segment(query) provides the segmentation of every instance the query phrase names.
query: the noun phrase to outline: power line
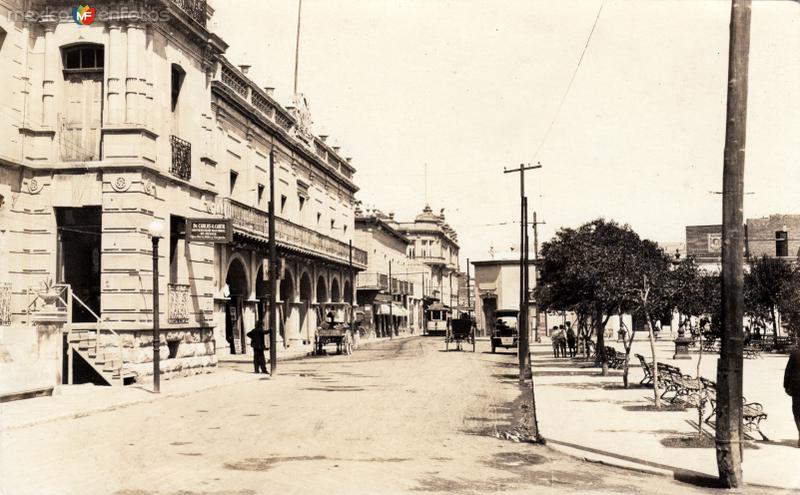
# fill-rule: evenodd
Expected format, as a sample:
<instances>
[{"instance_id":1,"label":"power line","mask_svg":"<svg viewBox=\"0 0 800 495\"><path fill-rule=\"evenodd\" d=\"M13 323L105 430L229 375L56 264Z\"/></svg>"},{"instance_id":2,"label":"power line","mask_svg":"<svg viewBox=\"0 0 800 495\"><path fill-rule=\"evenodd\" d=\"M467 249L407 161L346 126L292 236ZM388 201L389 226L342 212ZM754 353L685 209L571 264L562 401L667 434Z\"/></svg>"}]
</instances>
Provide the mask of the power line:
<instances>
[{"instance_id":1,"label":"power line","mask_svg":"<svg viewBox=\"0 0 800 495\"><path fill-rule=\"evenodd\" d=\"M538 157L539 153L546 141L556 121L559 116L564 103L569 93L588 48L603 8L604 2L602 2L599 8L595 19L580 56L577 64L573 72L566 89L560 101L555 114L548 127L541 141L534 154L534 161Z\"/></svg>"}]
</instances>

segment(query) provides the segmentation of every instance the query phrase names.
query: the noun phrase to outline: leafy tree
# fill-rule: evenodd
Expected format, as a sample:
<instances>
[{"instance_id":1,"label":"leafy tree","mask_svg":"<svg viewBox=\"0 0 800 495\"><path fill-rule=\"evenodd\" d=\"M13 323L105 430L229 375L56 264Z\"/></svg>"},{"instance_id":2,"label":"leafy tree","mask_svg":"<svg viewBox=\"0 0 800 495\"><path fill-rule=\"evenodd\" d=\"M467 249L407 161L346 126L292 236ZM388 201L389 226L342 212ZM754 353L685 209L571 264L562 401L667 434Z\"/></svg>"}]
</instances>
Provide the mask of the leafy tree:
<instances>
[{"instance_id":1,"label":"leafy tree","mask_svg":"<svg viewBox=\"0 0 800 495\"><path fill-rule=\"evenodd\" d=\"M745 307L747 314L752 317L766 319L772 321L774 341L777 345L778 330L777 313L782 305L791 315L792 309L791 304L785 301L793 301L800 285L800 272L788 260L763 256L749 261L750 269L744 278L744 289Z\"/></svg>"},{"instance_id":2,"label":"leafy tree","mask_svg":"<svg viewBox=\"0 0 800 495\"><path fill-rule=\"evenodd\" d=\"M558 231L552 240L543 244L541 274L536 290L536 297L542 310L571 311L590 319L596 339L596 352L604 376L608 373L608 359L605 352L604 329L610 316L637 304L639 300L633 282L632 274L644 263L638 253L643 244L639 236L626 225L622 226L612 221L597 219L575 229L565 228Z\"/></svg>"}]
</instances>

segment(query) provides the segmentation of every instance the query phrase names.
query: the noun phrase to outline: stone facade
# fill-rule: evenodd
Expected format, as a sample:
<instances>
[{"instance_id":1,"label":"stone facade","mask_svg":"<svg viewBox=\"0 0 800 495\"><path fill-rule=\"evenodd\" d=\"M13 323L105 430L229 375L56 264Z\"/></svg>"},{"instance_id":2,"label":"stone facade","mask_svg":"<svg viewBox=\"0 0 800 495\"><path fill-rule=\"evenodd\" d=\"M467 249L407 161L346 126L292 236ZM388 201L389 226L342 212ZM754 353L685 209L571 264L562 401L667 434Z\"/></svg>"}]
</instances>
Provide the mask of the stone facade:
<instances>
[{"instance_id":1,"label":"stone facade","mask_svg":"<svg viewBox=\"0 0 800 495\"><path fill-rule=\"evenodd\" d=\"M424 297L428 305L435 301L440 302L449 309L458 305L459 271L459 249L457 232L447 224L443 209L438 215L434 213L430 206L426 205L421 214L416 216L414 221L398 222L399 229L411 242L408 248L408 257L421 263L428 272L424 288Z\"/></svg>"},{"instance_id":2,"label":"stone facade","mask_svg":"<svg viewBox=\"0 0 800 495\"><path fill-rule=\"evenodd\" d=\"M364 212L357 208L355 226L356 230L354 243L368 254L368 264L366 270L358 274L356 286L357 290L357 300L361 314L359 320L365 334L382 337L388 336L389 322L394 319L394 334L407 332L422 333L422 280L430 274L424 264L408 256L409 239L397 230L399 226L392 213L387 215L377 209ZM394 304L390 313L389 303ZM391 271L391 284L389 277Z\"/></svg>"},{"instance_id":3,"label":"stone facade","mask_svg":"<svg viewBox=\"0 0 800 495\"><path fill-rule=\"evenodd\" d=\"M343 315L353 298L349 246L354 228L354 167L322 138L311 135L306 101L298 95L290 108L281 105L222 56L228 45L206 29L205 1L161 1L94 2L93 6L106 14L120 8L116 15L82 26L70 19L68 2L0 1L0 83L3 87L0 151L0 288L0 322L5 340L32 330L27 308L33 303L31 289L48 279L71 286L69 334L97 361L123 348L123 375L139 380L152 373L153 281L152 243L147 228L155 219L165 226L158 253L162 371L168 376L207 371L216 364L218 348L227 352L231 324L237 326L236 353L247 349L241 334L265 315L267 288L263 268L268 238L269 164L275 169L276 238L280 256L280 348L310 343L320 314L332 306ZM233 225L234 241L227 245L185 241L186 218L229 219ZM354 248L352 272L366 267L366 253ZM96 342L87 344L80 332L95 332ZM155 9L158 19L135 13ZM34 9L20 16L24 4Z\"/></svg>"},{"instance_id":4,"label":"stone facade","mask_svg":"<svg viewBox=\"0 0 800 495\"><path fill-rule=\"evenodd\" d=\"M767 217L747 219L747 253L749 257L754 258L764 255L771 257L782 257L794 260L800 256L800 215L794 214L775 214ZM783 241L785 248L784 253L778 253L781 249L780 245ZM785 237L785 242L778 237Z\"/></svg>"}]
</instances>

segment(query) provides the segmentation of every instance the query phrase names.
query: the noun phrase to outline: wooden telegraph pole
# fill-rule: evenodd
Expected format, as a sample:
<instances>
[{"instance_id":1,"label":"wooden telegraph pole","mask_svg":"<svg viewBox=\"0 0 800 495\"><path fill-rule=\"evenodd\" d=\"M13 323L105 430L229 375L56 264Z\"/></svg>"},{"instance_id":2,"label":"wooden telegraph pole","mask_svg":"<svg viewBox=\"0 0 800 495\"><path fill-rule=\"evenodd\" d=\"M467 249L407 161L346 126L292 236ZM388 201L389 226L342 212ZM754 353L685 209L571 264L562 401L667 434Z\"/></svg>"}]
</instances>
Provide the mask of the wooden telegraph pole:
<instances>
[{"instance_id":1,"label":"wooden telegraph pole","mask_svg":"<svg viewBox=\"0 0 800 495\"><path fill-rule=\"evenodd\" d=\"M534 273L538 275L538 251L539 247L538 240L538 226L547 223L545 222L537 222L537 213L535 210L533 213L533 221L534 243L534 261L535 269ZM540 316L539 309L537 306L535 317L535 326L534 330L535 336L535 341L539 343L539 334L538 332L540 324Z\"/></svg>"},{"instance_id":2,"label":"wooden telegraph pole","mask_svg":"<svg viewBox=\"0 0 800 495\"><path fill-rule=\"evenodd\" d=\"M269 191L268 220L268 240L269 262L268 272L269 280L269 320L267 327L269 334L269 342L270 376L275 377L277 366L277 334L278 330L277 317L277 304L276 300L277 292L277 256L275 236L275 196L274 173L275 157L276 151L274 147L270 150L269 161Z\"/></svg>"},{"instance_id":3,"label":"wooden telegraph pole","mask_svg":"<svg viewBox=\"0 0 800 495\"><path fill-rule=\"evenodd\" d=\"M520 280L520 306L518 320L518 335L519 379L520 383L524 383L527 373L530 368L529 363L529 332L527 314L527 296L525 284L525 273L527 273L527 255L525 247L526 243L526 212L524 180L524 175L526 170L537 169L543 167L539 164L535 165L530 165L520 164L519 168L513 169L504 169L504 173L520 173L520 211L521 215L520 222L520 272L519 276Z\"/></svg>"},{"instance_id":4,"label":"wooden telegraph pole","mask_svg":"<svg viewBox=\"0 0 800 495\"><path fill-rule=\"evenodd\" d=\"M723 176L723 236L722 259L722 345L717 367L717 396L716 453L720 482L723 487L737 488L742 485L742 430L743 332L742 327L743 305L743 185L745 157L749 49L751 9L751 0L732 0L730 28L727 103L727 116Z\"/></svg>"}]
</instances>

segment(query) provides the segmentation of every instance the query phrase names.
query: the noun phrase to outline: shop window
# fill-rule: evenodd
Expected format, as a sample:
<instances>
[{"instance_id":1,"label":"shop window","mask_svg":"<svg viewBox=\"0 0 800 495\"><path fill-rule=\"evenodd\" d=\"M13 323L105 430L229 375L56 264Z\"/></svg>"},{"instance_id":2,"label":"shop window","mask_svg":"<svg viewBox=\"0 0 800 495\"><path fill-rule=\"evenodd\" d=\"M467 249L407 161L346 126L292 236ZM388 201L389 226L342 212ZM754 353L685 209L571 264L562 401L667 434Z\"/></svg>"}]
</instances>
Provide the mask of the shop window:
<instances>
[{"instance_id":1,"label":"shop window","mask_svg":"<svg viewBox=\"0 0 800 495\"><path fill-rule=\"evenodd\" d=\"M178 64L172 64L171 69L171 109L174 113L176 109L179 97L186 73Z\"/></svg>"},{"instance_id":2,"label":"shop window","mask_svg":"<svg viewBox=\"0 0 800 495\"><path fill-rule=\"evenodd\" d=\"M775 252L776 257L784 257L788 256L788 232L785 230L775 232Z\"/></svg>"}]
</instances>

